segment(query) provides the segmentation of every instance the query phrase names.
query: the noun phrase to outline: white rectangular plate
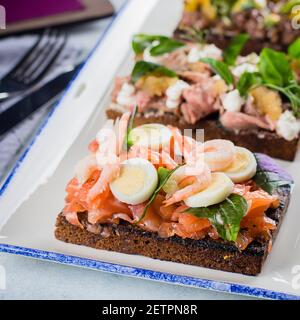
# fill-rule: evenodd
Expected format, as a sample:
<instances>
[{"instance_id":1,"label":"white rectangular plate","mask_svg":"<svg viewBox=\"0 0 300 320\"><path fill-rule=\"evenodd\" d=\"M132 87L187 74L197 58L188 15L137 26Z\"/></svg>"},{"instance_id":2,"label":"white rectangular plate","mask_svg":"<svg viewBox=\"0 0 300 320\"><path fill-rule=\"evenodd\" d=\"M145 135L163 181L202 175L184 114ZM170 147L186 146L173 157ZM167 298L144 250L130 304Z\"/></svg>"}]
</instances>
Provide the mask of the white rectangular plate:
<instances>
[{"instance_id":1,"label":"white rectangular plate","mask_svg":"<svg viewBox=\"0 0 300 320\"><path fill-rule=\"evenodd\" d=\"M88 142L93 138L105 119L104 110L109 101L109 93L114 77L118 74L126 74L132 64L132 57L130 53L130 41L133 34L138 32L157 33L171 35L179 20L182 8L182 0L130 0L114 20L112 24L65 95L43 126L30 146L17 164L0 190L0 250L6 252L73 265L142 278L227 292L276 299L300 299L300 249L299 216L300 198L294 196L299 194L300 170L300 153L295 163L279 162L293 176L296 182L293 199L273 249L265 264L263 271L259 276L253 277L175 263L151 259L146 257L103 251L61 242L54 239L54 228L56 217L64 205L65 186L73 174L73 168L77 161L85 155Z\"/></svg>"}]
</instances>

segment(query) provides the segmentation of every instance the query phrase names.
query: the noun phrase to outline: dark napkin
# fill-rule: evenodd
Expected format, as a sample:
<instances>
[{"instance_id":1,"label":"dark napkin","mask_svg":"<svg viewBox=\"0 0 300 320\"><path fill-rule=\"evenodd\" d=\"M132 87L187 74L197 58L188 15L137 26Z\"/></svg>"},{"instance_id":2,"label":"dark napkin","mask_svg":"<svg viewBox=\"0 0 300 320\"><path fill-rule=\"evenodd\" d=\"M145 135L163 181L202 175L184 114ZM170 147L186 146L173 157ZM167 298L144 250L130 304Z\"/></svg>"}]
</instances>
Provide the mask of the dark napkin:
<instances>
[{"instance_id":1,"label":"dark napkin","mask_svg":"<svg viewBox=\"0 0 300 320\"><path fill-rule=\"evenodd\" d=\"M6 15L7 23L11 23L34 19L35 18L45 17L72 11L76 11L84 9L84 7L79 0L12 0L1 0L1 4L5 7L6 11Z\"/></svg>"}]
</instances>

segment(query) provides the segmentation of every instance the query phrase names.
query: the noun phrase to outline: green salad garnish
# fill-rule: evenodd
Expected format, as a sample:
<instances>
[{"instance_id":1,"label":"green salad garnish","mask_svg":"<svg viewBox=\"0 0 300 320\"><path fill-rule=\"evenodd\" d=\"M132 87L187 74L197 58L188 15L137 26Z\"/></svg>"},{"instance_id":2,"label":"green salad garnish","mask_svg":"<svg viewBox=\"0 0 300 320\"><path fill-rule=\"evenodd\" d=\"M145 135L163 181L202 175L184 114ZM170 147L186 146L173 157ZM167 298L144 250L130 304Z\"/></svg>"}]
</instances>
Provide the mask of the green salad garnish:
<instances>
[{"instance_id":1,"label":"green salad garnish","mask_svg":"<svg viewBox=\"0 0 300 320\"><path fill-rule=\"evenodd\" d=\"M141 222L146 215L147 212L149 208L155 199L156 197L165 185L171 176L181 165L178 165L177 167L172 170L169 170L163 167L159 167L157 172L158 174L158 181L159 179L158 185L151 197L148 201L145 207L141 216L137 222L135 223L137 223Z\"/></svg>"},{"instance_id":2,"label":"green salad garnish","mask_svg":"<svg viewBox=\"0 0 300 320\"><path fill-rule=\"evenodd\" d=\"M150 48L149 52L153 56L158 56L167 53L169 53L181 47L185 46L185 44L181 42L165 36L158 35L136 34L133 38L132 43L132 47L135 53L139 54L143 53L146 48Z\"/></svg>"},{"instance_id":3,"label":"green salad garnish","mask_svg":"<svg viewBox=\"0 0 300 320\"><path fill-rule=\"evenodd\" d=\"M245 215L248 209L248 205L246 200L241 196L236 194L232 194L222 202L218 204L206 207L196 208L188 208L185 212L199 218L207 218L217 231L220 237L225 240L230 241L236 241L240 228L240 224L242 219Z\"/></svg>"},{"instance_id":4,"label":"green salad garnish","mask_svg":"<svg viewBox=\"0 0 300 320\"><path fill-rule=\"evenodd\" d=\"M144 61L138 61L135 65L132 72L131 77L132 82L135 83L142 77L148 74L153 74L161 76L173 77L177 77L177 74L173 71L161 65Z\"/></svg>"}]
</instances>

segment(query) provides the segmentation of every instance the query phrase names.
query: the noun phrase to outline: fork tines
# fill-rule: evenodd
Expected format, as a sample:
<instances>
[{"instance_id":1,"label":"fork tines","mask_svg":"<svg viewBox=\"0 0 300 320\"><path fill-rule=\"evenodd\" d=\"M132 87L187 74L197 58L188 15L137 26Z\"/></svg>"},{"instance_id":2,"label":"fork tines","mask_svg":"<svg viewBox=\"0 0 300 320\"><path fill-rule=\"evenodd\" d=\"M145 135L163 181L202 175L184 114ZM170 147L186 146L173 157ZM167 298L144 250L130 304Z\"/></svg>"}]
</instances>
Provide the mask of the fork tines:
<instances>
[{"instance_id":1,"label":"fork tines","mask_svg":"<svg viewBox=\"0 0 300 320\"><path fill-rule=\"evenodd\" d=\"M56 29L46 29L39 38L35 44L31 49L18 64L5 78L11 82L14 82L28 86L36 82L47 72L54 62L62 50L66 42L66 35L60 31Z\"/></svg>"}]
</instances>

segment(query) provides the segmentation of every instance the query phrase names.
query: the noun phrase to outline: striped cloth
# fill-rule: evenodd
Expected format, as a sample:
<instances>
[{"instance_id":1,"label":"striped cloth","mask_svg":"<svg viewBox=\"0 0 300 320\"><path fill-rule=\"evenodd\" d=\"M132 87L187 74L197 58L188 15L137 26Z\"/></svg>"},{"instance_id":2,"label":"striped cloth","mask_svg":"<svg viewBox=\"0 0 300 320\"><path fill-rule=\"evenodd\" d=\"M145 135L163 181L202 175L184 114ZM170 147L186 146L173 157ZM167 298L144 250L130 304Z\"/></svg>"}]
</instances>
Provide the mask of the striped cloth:
<instances>
[{"instance_id":1,"label":"striped cloth","mask_svg":"<svg viewBox=\"0 0 300 320\"><path fill-rule=\"evenodd\" d=\"M39 126L50 110L52 106L46 105L38 110L14 128L4 135L0 136L0 185L8 171L12 168L16 160L33 136ZM33 45L36 40L37 35L25 35L27 36L12 37L4 39L0 41L0 79L19 61L29 48ZM58 74L63 65L78 62L82 56L82 51L78 48L74 48L74 44L70 45L67 44L65 48L58 58L49 75L43 81L47 81ZM0 103L0 113L8 108L20 98L19 97Z\"/></svg>"}]
</instances>

